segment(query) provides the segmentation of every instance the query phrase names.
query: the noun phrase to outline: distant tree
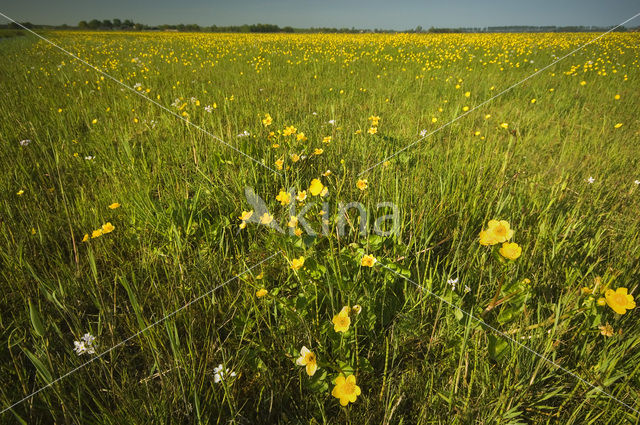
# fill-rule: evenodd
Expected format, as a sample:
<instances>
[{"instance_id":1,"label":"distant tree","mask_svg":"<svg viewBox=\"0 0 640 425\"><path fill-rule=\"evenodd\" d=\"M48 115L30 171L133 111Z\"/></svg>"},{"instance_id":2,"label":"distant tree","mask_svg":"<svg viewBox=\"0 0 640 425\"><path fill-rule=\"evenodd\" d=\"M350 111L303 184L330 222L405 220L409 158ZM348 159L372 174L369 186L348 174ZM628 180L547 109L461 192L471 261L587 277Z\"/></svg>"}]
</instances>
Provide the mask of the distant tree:
<instances>
[{"instance_id":1,"label":"distant tree","mask_svg":"<svg viewBox=\"0 0 640 425\"><path fill-rule=\"evenodd\" d=\"M117 19L113 19L113 27L117 29L118 29L122 26L122 22L121 20L116 18Z\"/></svg>"},{"instance_id":2,"label":"distant tree","mask_svg":"<svg viewBox=\"0 0 640 425\"><path fill-rule=\"evenodd\" d=\"M421 33L423 30L422 26L418 25L415 29L416 34L417 33Z\"/></svg>"},{"instance_id":3,"label":"distant tree","mask_svg":"<svg viewBox=\"0 0 640 425\"><path fill-rule=\"evenodd\" d=\"M123 23L123 27L128 28L132 28L134 25L133 21L129 20L131 19L126 19Z\"/></svg>"},{"instance_id":4,"label":"distant tree","mask_svg":"<svg viewBox=\"0 0 640 425\"><path fill-rule=\"evenodd\" d=\"M93 19L88 23L88 27L91 29L96 29L100 27L101 23L97 19Z\"/></svg>"},{"instance_id":5,"label":"distant tree","mask_svg":"<svg viewBox=\"0 0 640 425\"><path fill-rule=\"evenodd\" d=\"M84 29L88 28L88 24L87 21L83 20L78 23L78 28Z\"/></svg>"},{"instance_id":6,"label":"distant tree","mask_svg":"<svg viewBox=\"0 0 640 425\"><path fill-rule=\"evenodd\" d=\"M113 23L109 20L103 20L101 25L102 27L111 29L113 27Z\"/></svg>"},{"instance_id":7,"label":"distant tree","mask_svg":"<svg viewBox=\"0 0 640 425\"><path fill-rule=\"evenodd\" d=\"M135 30L140 30L144 29L145 26L143 24L139 23L135 23L133 26Z\"/></svg>"}]
</instances>

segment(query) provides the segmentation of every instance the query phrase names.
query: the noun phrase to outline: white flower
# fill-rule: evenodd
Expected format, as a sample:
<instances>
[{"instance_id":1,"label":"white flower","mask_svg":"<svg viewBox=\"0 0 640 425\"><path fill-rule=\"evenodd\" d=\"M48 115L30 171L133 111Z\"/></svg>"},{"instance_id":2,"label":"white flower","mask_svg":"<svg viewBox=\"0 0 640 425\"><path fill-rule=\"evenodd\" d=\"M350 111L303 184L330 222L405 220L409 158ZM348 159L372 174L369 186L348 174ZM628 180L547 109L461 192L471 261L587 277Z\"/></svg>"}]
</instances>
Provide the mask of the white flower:
<instances>
[{"instance_id":1,"label":"white flower","mask_svg":"<svg viewBox=\"0 0 640 425\"><path fill-rule=\"evenodd\" d=\"M587 180L588 183L591 184L596 180L594 178L590 176Z\"/></svg>"},{"instance_id":2,"label":"white flower","mask_svg":"<svg viewBox=\"0 0 640 425\"><path fill-rule=\"evenodd\" d=\"M132 87L136 89L142 87L142 84L141 83L137 83Z\"/></svg>"},{"instance_id":3,"label":"white flower","mask_svg":"<svg viewBox=\"0 0 640 425\"><path fill-rule=\"evenodd\" d=\"M214 368L214 380L215 384L220 382L226 378L226 376L235 377L237 373L233 372L229 373L230 372L229 368L225 369L222 364L219 364L218 367Z\"/></svg>"},{"instance_id":4,"label":"white flower","mask_svg":"<svg viewBox=\"0 0 640 425\"><path fill-rule=\"evenodd\" d=\"M27 139L23 140L22 140L19 142L21 146L28 146L31 142L31 140Z\"/></svg>"},{"instance_id":5,"label":"white flower","mask_svg":"<svg viewBox=\"0 0 640 425\"><path fill-rule=\"evenodd\" d=\"M244 132L237 135L237 137L246 137L250 136L250 133L249 132L245 130Z\"/></svg>"},{"instance_id":6,"label":"white flower","mask_svg":"<svg viewBox=\"0 0 640 425\"><path fill-rule=\"evenodd\" d=\"M90 156L85 156L84 159L87 160L92 160L96 157L94 156L88 155Z\"/></svg>"},{"instance_id":7,"label":"white flower","mask_svg":"<svg viewBox=\"0 0 640 425\"><path fill-rule=\"evenodd\" d=\"M422 137L423 137L427 134L427 130L425 129L424 129L420 131L419 135Z\"/></svg>"},{"instance_id":8,"label":"white flower","mask_svg":"<svg viewBox=\"0 0 640 425\"><path fill-rule=\"evenodd\" d=\"M95 337L89 333L85 333L82 337L80 341L74 341L74 350L78 355L87 354L95 354L95 347L94 343L95 341Z\"/></svg>"},{"instance_id":9,"label":"white flower","mask_svg":"<svg viewBox=\"0 0 640 425\"><path fill-rule=\"evenodd\" d=\"M312 115L316 116L317 114L317 112L312 112Z\"/></svg>"},{"instance_id":10,"label":"white flower","mask_svg":"<svg viewBox=\"0 0 640 425\"><path fill-rule=\"evenodd\" d=\"M208 106L204 106L206 107L204 108L206 112L211 113L212 113L213 109L214 108L210 105L206 105Z\"/></svg>"},{"instance_id":11,"label":"white flower","mask_svg":"<svg viewBox=\"0 0 640 425\"><path fill-rule=\"evenodd\" d=\"M329 120L328 123L335 126L336 121L334 120Z\"/></svg>"},{"instance_id":12,"label":"white flower","mask_svg":"<svg viewBox=\"0 0 640 425\"><path fill-rule=\"evenodd\" d=\"M459 280L457 279L459 278L451 279L451 278L447 280L447 282L450 286L451 284L452 290L456 291L456 286Z\"/></svg>"},{"instance_id":13,"label":"white flower","mask_svg":"<svg viewBox=\"0 0 640 425\"><path fill-rule=\"evenodd\" d=\"M464 292L466 293L471 292L471 288L467 285L465 285Z\"/></svg>"},{"instance_id":14,"label":"white flower","mask_svg":"<svg viewBox=\"0 0 640 425\"><path fill-rule=\"evenodd\" d=\"M634 184L639 185L640 185L640 180L634 180Z\"/></svg>"},{"instance_id":15,"label":"white flower","mask_svg":"<svg viewBox=\"0 0 640 425\"><path fill-rule=\"evenodd\" d=\"M178 98L177 97L171 105L171 106L175 107L179 107L180 105L180 99Z\"/></svg>"}]
</instances>

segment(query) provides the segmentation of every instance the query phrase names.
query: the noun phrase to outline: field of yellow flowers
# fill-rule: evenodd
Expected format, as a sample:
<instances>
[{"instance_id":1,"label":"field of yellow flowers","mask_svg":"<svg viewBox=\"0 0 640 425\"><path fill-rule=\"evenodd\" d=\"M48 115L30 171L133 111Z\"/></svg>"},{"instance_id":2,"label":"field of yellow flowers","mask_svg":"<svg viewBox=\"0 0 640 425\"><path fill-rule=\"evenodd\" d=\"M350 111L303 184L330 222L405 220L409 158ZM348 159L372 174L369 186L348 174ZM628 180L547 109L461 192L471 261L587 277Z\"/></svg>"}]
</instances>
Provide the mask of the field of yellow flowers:
<instances>
[{"instance_id":1,"label":"field of yellow flowers","mask_svg":"<svg viewBox=\"0 0 640 425\"><path fill-rule=\"evenodd\" d=\"M328 35L45 32L41 35L66 51L32 35L0 40L0 163L4 171L0 181L0 423L45 424L237 423L468 424L607 424L638 423L640 412L640 328L635 311L640 271L640 33L610 33L581 49L595 34L386 34Z\"/></svg>"}]
</instances>

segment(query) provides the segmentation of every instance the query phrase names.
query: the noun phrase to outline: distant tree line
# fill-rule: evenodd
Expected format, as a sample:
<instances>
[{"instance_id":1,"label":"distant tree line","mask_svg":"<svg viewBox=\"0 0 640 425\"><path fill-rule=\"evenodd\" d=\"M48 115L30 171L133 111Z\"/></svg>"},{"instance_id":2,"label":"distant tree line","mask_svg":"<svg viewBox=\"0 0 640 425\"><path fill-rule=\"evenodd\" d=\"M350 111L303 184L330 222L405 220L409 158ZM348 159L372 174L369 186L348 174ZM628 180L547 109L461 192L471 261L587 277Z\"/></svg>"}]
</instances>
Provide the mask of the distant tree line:
<instances>
[{"instance_id":1,"label":"distant tree line","mask_svg":"<svg viewBox=\"0 0 640 425\"><path fill-rule=\"evenodd\" d=\"M613 26L609 27L589 26L499 26L477 27L445 28L440 28L432 27L425 31L420 25L414 29L406 32L421 33L427 32L430 33L508 33L563 32L604 32L610 30ZM627 29L623 25L613 30L616 32L637 31L640 27Z\"/></svg>"},{"instance_id":2,"label":"distant tree line","mask_svg":"<svg viewBox=\"0 0 640 425\"><path fill-rule=\"evenodd\" d=\"M395 33L399 32L418 33L497 33L520 32L605 32L613 27L581 26L499 26L477 27L445 28L431 27L425 30L420 25L413 29L401 31L374 28L374 29L338 28L325 27L295 28L289 26L281 27L277 25L260 23L231 26L201 26L197 24L184 24L151 26L135 22L130 19L120 20L122 19L104 20L93 19L89 21L83 20L74 27L65 24L56 26L48 25L36 25L29 22L20 23L26 28L53 29L109 30L144 31L208 32L224 33ZM628 28L622 26L614 30L618 32L633 31L639 31L640 27ZM20 25L13 23L0 25L0 28L21 29Z\"/></svg>"}]
</instances>

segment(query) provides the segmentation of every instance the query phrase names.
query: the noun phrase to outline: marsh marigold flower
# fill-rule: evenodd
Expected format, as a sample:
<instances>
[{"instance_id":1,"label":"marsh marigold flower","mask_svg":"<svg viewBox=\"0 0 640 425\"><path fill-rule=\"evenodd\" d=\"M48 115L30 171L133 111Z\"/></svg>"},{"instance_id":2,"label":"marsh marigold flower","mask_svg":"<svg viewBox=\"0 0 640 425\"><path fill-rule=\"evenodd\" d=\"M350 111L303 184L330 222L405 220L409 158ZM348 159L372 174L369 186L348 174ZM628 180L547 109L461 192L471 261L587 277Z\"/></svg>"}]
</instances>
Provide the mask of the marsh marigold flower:
<instances>
[{"instance_id":1,"label":"marsh marigold flower","mask_svg":"<svg viewBox=\"0 0 640 425\"><path fill-rule=\"evenodd\" d=\"M283 159L279 159L275 161L275 165L278 170L282 170L283 168L283 163L284 163Z\"/></svg>"},{"instance_id":2,"label":"marsh marigold flower","mask_svg":"<svg viewBox=\"0 0 640 425\"><path fill-rule=\"evenodd\" d=\"M316 355L305 346L304 345L300 351L300 357L296 360L296 364L300 366L306 366L306 372L309 376L313 376L317 369L317 360Z\"/></svg>"},{"instance_id":3,"label":"marsh marigold flower","mask_svg":"<svg viewBox=\"0 0 640 425\"><path fill-rule=\"evenodd\" d=\"M522 249L517 243L513 243L505 242L499 250L499 253L504 257L510 260L514 260L520 257Z\"/></svg>"},{"instance_id":4,"label":"marsh marigold flower","mask_svg":"<svg viewBox=\"0 0 640 425\"><path fill-rule=\"evenodd\" d=\"M292 259L291 264L291 268L294 270L298 270L303 267L305 259L302 255L301 257Z\"/></svg>"},{"instance_id":5,"label":"marsh marigold flower","mask_svg":"<svg viewBox=\"0 0 640 425\"><path fill-rule=\"evenodd\" d=\"M265 289L263 288L256 292L256 296L259 298L263 297L269 292Z\"/></svg>"},{"instance_id":6,"label":"marsh marigold flower","mask_svg":"<svg viewBox=\"0 0 640 425\"><path fill-rule=\"evenodd\" d=\"M310 193L314 196L316 196L320 195L325 188L321 181L318 179L313 179L311 182L309 189Z\"/></svg>"},{"instance_id":7,"label":"marsh marigold flower","mask_svg":"<svg viewBox=\"0 0 640 425\"><path fill-rule=\"evenodd\" d=\"M335 385L332 391L332 396L339 399L341 405L346 407L349 402L354 403L359 395L361 394L361 390L359 386L356 385L356 378L353 374L346 377L344 375L340 375L335 379L334 383Z\"/></svg>"},{"instance_id":8,"label":"marsh marigold flower","mask_svg":"<svg viewBox=\"0 0 640 425\"><path fill-rule=\"evenodd\" d=\"M361 266L366 267L373 267L377 261L377 260L374 256L367 254L365 254L362 259L361 262Z\"/></svg>"},{"instance_id":9,"label":"marsh marigold flower","mask_svg":"<svg viewBox=\"0 0 640 425\"><path fill-rule=\"evenodd\" d=\"M260 222L261 224L270 225L273 220L273 216L266 212L260 217Z\"/></svg>"},{"instance_id":10,"label":"marsh marigold flower","mask_svg":"<svg viewBox=\"0 0 640 425\"><path fill-rule=\"evenodd\" d=\"M345 311L344 307L343 310L333 317L332 322L334 324L334 328L335 332L346 332L349 328L351 321L349 317L349 310ZM348 305L346 308L349 309Z\"/></svg>"},{"instance_id":11,"label":"marsh marigold flower","mask_svg":"<svg viewBox=\"0 0 640 425\"><path fill-rule=\"evenodd\" d=\"M278 201L284 206L289 204L291 199L290 194L283 190L282 189L276 197L277 202Z\"/></svg>"},{"instance_id":12,"label":"marsh marigold flower","mask_svg":"<svg viewBox=\"0 0 640 425\"><path fill-rule=\"evenodd\" d=\"M377 128L375 127L371 127L368 129L368 133L372 135L375 135L377 132Z\"/></svg>"},{"instance_id":13,"label":"marsh marigold flower","mask_svg":"<svg viewBox=\"0 0 640 425\"><path fill-rule=\"evenodd\" d=\"M367 179L359 179L356 184L357 188L363 191L368 188L368 183Z\"/></svg>"},{"instance_id":14,"label":"marsh marigold flower","mask_svg":"<svg viewBox=\"0 0 640 425\"><path fill-rule=\"evenodd\" d=\"M627 288L618 288L614 291L613 289L608 289L604 292L606 304L610 307L617 313L623 315L628 310L634 309L636 306L633 295L627 293Z\"/></svg>"},{"instance_id":15,"label":"marsh marigold flower","mask_svg":"<svg viewBox=\"0 0 640 425\"><path fill-rule=\"evenodd\" d=\"M262 121L263 125L266 127L270 125L271 125L272 121L272 117L267 113Z\"/></svg>"},{"instance_id":16,"label":"marsh marigold flower","mask_svg":"<svg viewBox=\"0 0 640 425\"><path fill-rule=\"evenodd\" d=\"M101 229L103 234L106 234L111 232L116 228L109 222L105 223L107 224L103 224Z\"/></svg>"},{"instance_id":17,"label":"marsh marigold flower","mask_svg":"<svg viewBox=\"0 0 640 425\"><path fill-rule=\"evenodd\" d=\"M116 202L117 203L113 203L108 206L109 209L116 209L120 207L122 205L120 204Z\"/></svg>"},{"instance_id":18,"label":"marsh marigold flower","mask_svg":"<svg viewBox=\"0 0 640 425\"><path fill-rule=\"evenodd\" d=\"M490 245L498 243L502 243L510 240L513 236L513 231L510 227L509 223L504 220L490 220L488 223L488 228L487 232L491 234L489 235L496 241Z\"/></svg>"}]
</instances>

